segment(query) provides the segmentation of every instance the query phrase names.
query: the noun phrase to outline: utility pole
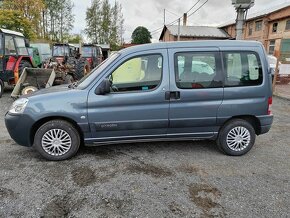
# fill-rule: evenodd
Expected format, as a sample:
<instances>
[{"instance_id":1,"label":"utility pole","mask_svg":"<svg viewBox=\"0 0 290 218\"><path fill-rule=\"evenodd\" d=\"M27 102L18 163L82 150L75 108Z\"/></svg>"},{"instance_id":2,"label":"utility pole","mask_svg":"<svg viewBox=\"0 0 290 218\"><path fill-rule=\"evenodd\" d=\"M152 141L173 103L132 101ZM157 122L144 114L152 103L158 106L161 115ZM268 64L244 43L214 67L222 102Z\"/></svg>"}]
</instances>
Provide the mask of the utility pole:
<instances>
[{"instance_id":1,"label":"utility pole","mask_svg":"<svg viewBox=\"0 0 290 218\"><path fill-rule=\"evenodd\" d=\"M164 25L165 27L166 19L166 9L164 9Z\"/></svg>"},{"instance_id":2,"label":"utility pole","mask_svg":"<svg viewBox=\"0 0 290 218\"><path fill-rule=\"evenodd\" d=\"M181 24L180 26L181 21L179 17L178 22L178 37L177 41L180 41L180 32Z\"/></svg>"},{"instance_id":3,"label":"utility pole","mask_svg":"<svg viewBox=\"0 0 290 218\"><path fill-rule=\"evenodd\" d=\"M254 4L254 0L232 0L232 3L236 9L237 13L236 26L236 39L238 40L242 40L243 38L243 32L244 24L246 17L247 12Z\"/></svg>"},{"instance_id":4,"label":"utility pole","mask_svg":"<svg viewBox=\"0 0 290 218\"><path fill-rule=\"evenodd\" d=\"M237 9L237 13L236 26L236 40L242 40L243 38L243 33L245 17L245 9Z\"/></svg>"}]
</instances>

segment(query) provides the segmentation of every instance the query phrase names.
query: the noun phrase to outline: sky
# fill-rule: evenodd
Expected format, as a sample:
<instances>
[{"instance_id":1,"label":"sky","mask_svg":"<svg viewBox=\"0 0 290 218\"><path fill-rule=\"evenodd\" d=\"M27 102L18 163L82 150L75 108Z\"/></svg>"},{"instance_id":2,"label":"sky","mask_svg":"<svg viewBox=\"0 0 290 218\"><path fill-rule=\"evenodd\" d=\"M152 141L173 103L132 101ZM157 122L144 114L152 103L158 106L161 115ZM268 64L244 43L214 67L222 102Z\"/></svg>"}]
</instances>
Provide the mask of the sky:
<instances>
[{"instance_id":1,"label":"sky","mask_svg":"<svg viewBox=\"0 0 290 218\"><path fill-rule=\"evenodd\" d=\"M187 0L185 1L175 0L116 0L117 1L122 4L125 22L124 23L125 32L123 37L125 42L130 42L132 33L137 26L144 26L150 30L148 31L153 31L163 26L164 20L164 9L166 9L166 23L170 23L183 15L183 13L189 10L198 0ZM209 1L188 19L188 25L216 26L236 19L236 13L231 0L208 0ZM85 28L86 9L90 6L92 0L72 0L75 6L73 12L75 15L75 24L72 33L82 33ZM255 0L255 5L249 10L249 14L258 12L286 2L290 2L290 0ZM158 41L161 31L152 32L153 42ZM201 0L199 2L189 13L194 11L207 0ZM109 0L113 4L115 0Z\"/></svg>"}]
</instances>

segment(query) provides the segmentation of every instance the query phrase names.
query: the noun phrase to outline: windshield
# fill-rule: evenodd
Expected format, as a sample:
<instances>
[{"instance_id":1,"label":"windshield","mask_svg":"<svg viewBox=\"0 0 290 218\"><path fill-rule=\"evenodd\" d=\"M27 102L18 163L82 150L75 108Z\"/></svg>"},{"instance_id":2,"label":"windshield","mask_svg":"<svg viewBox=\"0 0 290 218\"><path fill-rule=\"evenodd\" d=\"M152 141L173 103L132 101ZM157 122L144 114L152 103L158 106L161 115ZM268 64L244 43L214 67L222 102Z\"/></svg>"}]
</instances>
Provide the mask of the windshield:
<instances>
[{"instance_id":1,"label":"windshield","mask_svg":"<svg viewBox=\"0 0 290 218\"><path fill-rule=\"evenodd\" d=\"M98 75L110 65L120 54L121 53L116 53L112 55L107 59L99 65L93 70L79 81L77 85L77 86L79 89L83 89L87 87L87 86L91 84L97 76Z\"/></svg>"},{"instance_id":2,"label":"windshield","mask_svg":"<svg viewBox=\"0 0 290 218\"><path fill-rule=\"evenodd\" d=\"M69 48L68 46L64 46L60 45L59 46L55 45L54 47L53 45L53 56L69 56Z\"/></svg>"},{"instance_id":3,"label":"windshield","mask_svg":"<svg viewBox=\"0 0 290 218\"><path fill-rule=\"evenodd\" d=\"M91 47L83 47L82 50L82 56L85 57L91 57L93 52L93 48Z\"/></svg>"}]
</instances>

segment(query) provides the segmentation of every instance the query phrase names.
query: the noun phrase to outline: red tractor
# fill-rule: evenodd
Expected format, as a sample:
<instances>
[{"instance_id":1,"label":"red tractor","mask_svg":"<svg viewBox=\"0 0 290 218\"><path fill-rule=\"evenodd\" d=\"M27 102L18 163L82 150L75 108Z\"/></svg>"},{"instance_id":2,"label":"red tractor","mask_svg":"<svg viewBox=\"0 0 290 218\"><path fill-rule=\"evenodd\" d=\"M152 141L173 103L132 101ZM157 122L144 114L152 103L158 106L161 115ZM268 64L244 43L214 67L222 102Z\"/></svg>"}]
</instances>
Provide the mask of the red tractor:
<instances>
[{"instance_id":1,"label":"red tractor","mask_svg":"<svg viewBox=\"0 0 290 218\"><path fill-rule=\"evenodd\" d=\"M99 65L103 60L102 48L100 46L93 44L83 44L81 48L81 56L84 58L86 58L90 65L91 70L92 69Z\"/></svg>"},{"instance_id":2,"label":"red tractor","mask_svg":"<svg viewBox=\"0 0 290 218\"><path fill-rule=\"evenodd\" d=\"M32 59L29 55L27 47L29 47L28 42L25 38L23 34L18 32L5 29L0 29L0 97L2 96L4 88L4 82L8 83L9 85L13 85L17 82L20 75L25 67L30 67L28 68L34 67Z\"/></svg>"}]
</instances>

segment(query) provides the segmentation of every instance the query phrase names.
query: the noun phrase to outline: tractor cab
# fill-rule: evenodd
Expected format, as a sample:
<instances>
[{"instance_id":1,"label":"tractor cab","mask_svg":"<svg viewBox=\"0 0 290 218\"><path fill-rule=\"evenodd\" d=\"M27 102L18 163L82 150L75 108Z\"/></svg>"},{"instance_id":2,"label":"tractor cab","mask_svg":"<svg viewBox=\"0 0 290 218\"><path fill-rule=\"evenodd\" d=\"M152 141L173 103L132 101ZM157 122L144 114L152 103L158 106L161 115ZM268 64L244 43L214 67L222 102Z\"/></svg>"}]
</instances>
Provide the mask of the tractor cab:
<instances>
[{"instance_id":1,"label":"tractor cab","mask_svg":"<svg viewBox=\"0 0 290 218\"><path fill-rule=\"evenodd\" d=\"M16 83L20 75L25 67L32 67L33 65L32 59L29 55L27 47L29 43L25 39L24 35L22 33L1 28L0 31L0 97L3 92L4 86L4 82L9 83L7 84L12 85Z\"/></svg>"},{"instance_id":2,"label":"tractor cab","mask_svg":"<svg viewBox=\"0 0 290 218\"><path fill-rule=\"evenodd\" d=\"M83 44L81 50L81 54L83 58L86 58L90 65L92 69L99 65L103 60L103 56L101 47L97 45L93 44Z\"/></svg>"},{"instance_id":3,"label":"tractor cab","mask_svg":"<svg viewBox=\"0 0 290 218\"><path fill-rule=\"evenodd\" d=\"M64 43L57 43L53 45L52 52L52 57L58 61L59 62L64 62L65 60L66 59L70 57L77 58L78 60L79 56L79 49L73 45Z\"/></svg>"}]
</instances>

